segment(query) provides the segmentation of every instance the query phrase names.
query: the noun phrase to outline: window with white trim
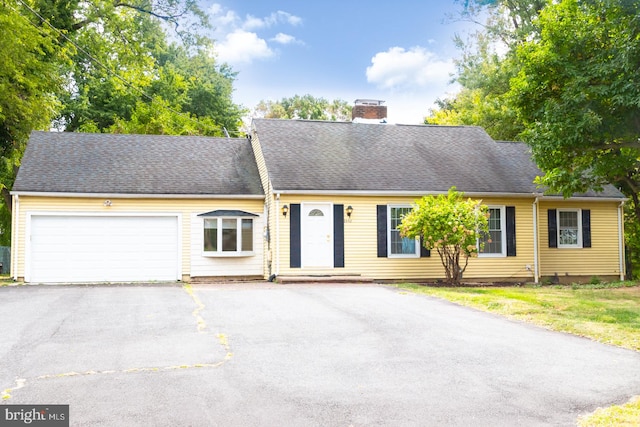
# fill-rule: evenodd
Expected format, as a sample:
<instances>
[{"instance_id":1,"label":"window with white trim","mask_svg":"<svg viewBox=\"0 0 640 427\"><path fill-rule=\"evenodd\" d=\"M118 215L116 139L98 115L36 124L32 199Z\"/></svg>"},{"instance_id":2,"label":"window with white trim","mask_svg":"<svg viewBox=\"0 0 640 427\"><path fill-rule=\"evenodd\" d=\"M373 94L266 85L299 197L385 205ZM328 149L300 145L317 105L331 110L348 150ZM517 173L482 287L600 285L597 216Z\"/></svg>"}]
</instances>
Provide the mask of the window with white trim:
<instances>
[{"instance_id":1,"label":"window with white trim","mask_svg":"<svg viewBox=\"0 0 640 427\"><path fill-rule=\"evenodd\" d=\"M557 209L557 218L558 248L582 248L582 230L580 218L581 218L580 209Z\"/></svg>"},{"instance_id":2,"label":"window with white trim","mask_svg":"<svg viewBox=\"0 0 640 427\"><path fill-rule=\"evenodd\" d=\"M506 256L506 221L505 206L489 206L488 209L489 214L488 223L488 233L483 236L479 239L479 256Z\"/></svg>"},{"instance_id":3,"label":"window with white trim","mask_svg":"<svg viewBox=\"0 0 640 427\"><path fill-rule=\"evenodd\" d=\"M400 236L400 232L397 227L401 224L402 218L413 209L409 206L388 206L388 229L388 251L389 257L419 257L419 243L418 239L404 237Z\"/></svg>"},{"instance_id":4,"label":"window with white trim","mask_svg":"<svg viewBox=\"0 0 640 427\"><path fill-rule=\"evenodd\" d=\"M240 217L210 217L204 219L204 237L203 248L204 254L212 256L219 255L235 256L249 255L253 255L253 219Z\"/></svg>"}]
</instances>

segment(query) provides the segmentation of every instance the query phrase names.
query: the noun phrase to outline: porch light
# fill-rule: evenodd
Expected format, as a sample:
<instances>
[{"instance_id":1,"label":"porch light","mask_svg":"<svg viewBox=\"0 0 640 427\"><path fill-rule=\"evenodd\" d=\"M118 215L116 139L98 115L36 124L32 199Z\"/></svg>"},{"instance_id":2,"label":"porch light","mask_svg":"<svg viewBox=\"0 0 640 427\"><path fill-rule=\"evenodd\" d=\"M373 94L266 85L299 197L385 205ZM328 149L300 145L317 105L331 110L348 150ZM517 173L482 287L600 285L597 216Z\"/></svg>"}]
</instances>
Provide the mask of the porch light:
<instances>
[{"instance_id":1,"label":"porch light","mask_svg":"<svg viewBox=\"0 0 640 427\"><path fill-rule=\"evenodd\" d=\"M287 214L289 210L289 209L288 205L285 204L282 208L282 213L285 218L286 218Z\"/></svg>"},{"instance_id":2,"label":"porch light","mask_svg":"<svg viewBox=\"0 0 640 427\"><path fill-rule=\"evenodd\" d=\"M350 204L346 209L346 213L348 218L350 219L354 209L353 208Z\"/></svg>"}]
</instances>

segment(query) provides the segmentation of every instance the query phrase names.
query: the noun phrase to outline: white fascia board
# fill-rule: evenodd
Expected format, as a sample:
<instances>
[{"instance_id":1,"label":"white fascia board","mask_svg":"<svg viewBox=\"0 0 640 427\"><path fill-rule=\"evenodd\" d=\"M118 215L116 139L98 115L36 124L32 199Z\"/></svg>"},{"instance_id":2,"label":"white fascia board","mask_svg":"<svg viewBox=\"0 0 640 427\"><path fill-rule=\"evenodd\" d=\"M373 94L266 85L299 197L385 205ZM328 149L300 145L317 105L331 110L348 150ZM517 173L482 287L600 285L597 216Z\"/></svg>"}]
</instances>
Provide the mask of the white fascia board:
<instances>
[{"instance_id":1,"label":"white fascia board","mask_svg":"<svg viewBox=\"0 0 640 427\"><path fill-rule=\"evenodd\" d=\"M235 195L233 194L227 195L211 194L213 195L193 194L143 194L121 193L75 193L53 192L40 192L18 191L10 191L11 195L39 197L53 197L86 198L143 199L244 199L265 200L265 195Z\"/></svg>"},{"instance_id":2,"label":"white fascia board","mask_svg":"<svg viewBox=\"0 0 640 427\"><path fill-rule=\"evenodd\" d=\"M274 193L279 193L285 195L320 195L329 196L333 195L340 196L378 196L419 197L427 195L436 195L447 194L447 191L396 191L390 190L386 191L366 190L274 190ZM493 193L487 192L463 192L465 197L482 197L505 198L517 198L534 199L537 197L541 200L587 201L599 201L606 202L628 200L627 198L603 197L573 197L566 199L562 196L545 196L540 193L507 193L497 192Z\"/></svg>"},{"instance_id":3,"label":"white fascia board","mask_svg":"<svg viewBox=\"0 0 640 427\"><path fill-rule=\"evenodd\" d=\"M601 202L621 202L629 200L627 197L598 197L596 196L592 197L582 196L566 198L562 196L545 196L541 195L537 198L542 201L564 201L568 202L575 201Z\"/></svg>"}]
</instances>

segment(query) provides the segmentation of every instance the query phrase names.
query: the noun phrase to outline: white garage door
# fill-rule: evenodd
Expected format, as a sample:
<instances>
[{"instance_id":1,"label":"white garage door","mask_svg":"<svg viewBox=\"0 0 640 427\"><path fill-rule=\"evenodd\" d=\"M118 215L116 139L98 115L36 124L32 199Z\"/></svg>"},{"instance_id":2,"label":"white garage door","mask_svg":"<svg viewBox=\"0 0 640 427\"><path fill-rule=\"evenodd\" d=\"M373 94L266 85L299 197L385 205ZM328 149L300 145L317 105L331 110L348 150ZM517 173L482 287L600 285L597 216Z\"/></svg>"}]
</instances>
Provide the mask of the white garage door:
<instances>
[{"instance_id":1,"label":"white garage door","mask_svg":"<svg viewBox=\"0 0 640 427\"><path fill-rule=\"evenodd\" d=\"M29 255L25 280L32 282L94 282L163 281L180 279L179 262L178 216L78 216L32 215L30 224L31 234Z\"/></svg>"}]
</instances>

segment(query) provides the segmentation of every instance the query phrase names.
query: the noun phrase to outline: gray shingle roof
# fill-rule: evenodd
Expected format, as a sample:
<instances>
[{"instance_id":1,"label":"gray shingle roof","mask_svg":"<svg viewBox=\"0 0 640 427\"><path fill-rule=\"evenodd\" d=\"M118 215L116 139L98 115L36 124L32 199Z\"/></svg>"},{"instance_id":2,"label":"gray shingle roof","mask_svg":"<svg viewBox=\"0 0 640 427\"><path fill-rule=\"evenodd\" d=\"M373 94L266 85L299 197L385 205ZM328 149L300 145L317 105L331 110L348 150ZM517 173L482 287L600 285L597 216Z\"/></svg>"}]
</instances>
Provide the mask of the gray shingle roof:
<instances>
[{"instance_id":1,"label":"gray shingle roof","mask_svg":"<svg viewBox=\"0 0 640 427\"><path fill-rule=\"evenodd\" d=\"M196 195L263 195L256 163L250 144L246 139L181 136L33 132L30 138L12 191L31 192L149 194Z\"/></svg>"},{"instance_id":2,"label":"gray shingle roof","mask_svg":"<svg viewBox=\"0 0 640 427\"><path fill-rule=\"evenodd\" d=\"M523 143L495 141L480 127L463 126L390 125L296 120L254 119L253 126L261 145L274 191L309 191L430 192L445 192L454 184L459 191L478 193L515 193L529 194L541 192L532 181L541 173L532 160L528 147ZM614 187L610 186L601 193L589 193L584 196L623 197Z\"/></svg>"}]
</instances>

